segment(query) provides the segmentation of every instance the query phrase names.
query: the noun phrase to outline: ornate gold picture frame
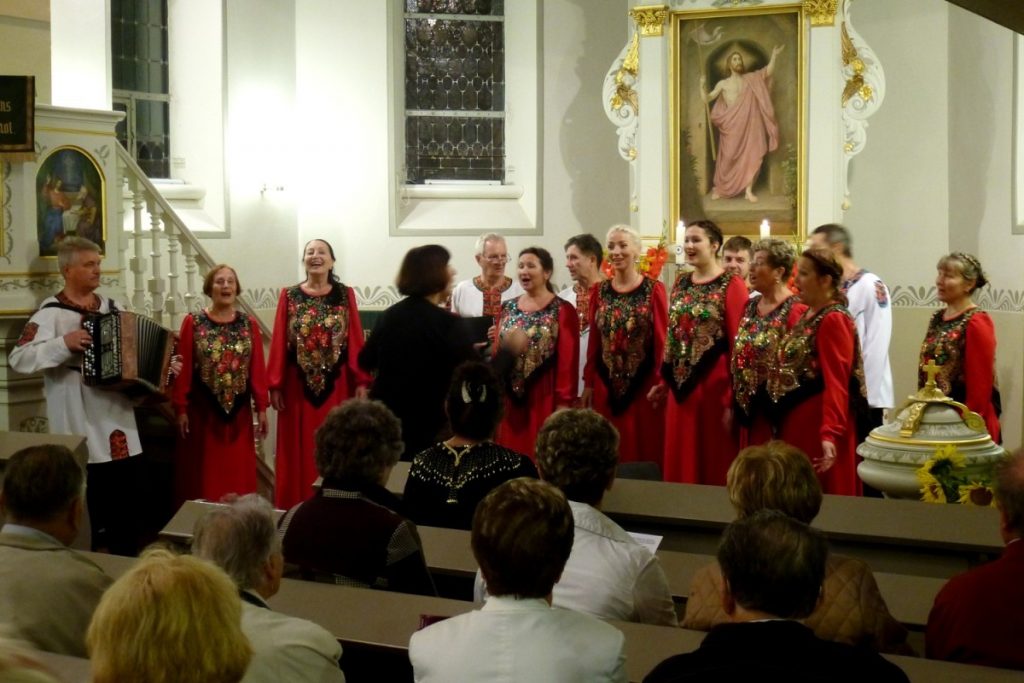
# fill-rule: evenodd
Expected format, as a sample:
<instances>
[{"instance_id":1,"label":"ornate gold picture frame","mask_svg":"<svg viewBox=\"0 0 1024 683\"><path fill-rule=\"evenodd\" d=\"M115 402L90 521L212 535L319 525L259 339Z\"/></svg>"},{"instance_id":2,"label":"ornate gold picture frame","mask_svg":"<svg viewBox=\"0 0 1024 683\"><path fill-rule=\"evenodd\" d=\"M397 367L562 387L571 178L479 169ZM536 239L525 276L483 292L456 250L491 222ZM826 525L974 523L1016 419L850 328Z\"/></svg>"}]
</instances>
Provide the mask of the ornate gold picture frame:
<instances>
[{"instance_id":1,"label":"ornate gold picture frame","mask_svg":"<svg viewBox=\"0 0 1024 683\"><path fill-rule=\"evenodd\" d=\"M767 228L771 235L803 242L806 231L806 95L807 71L806 45L808 28L802 3L753 8L677 11L670 14L670 215L674 226L703 218L715 221L726 235L758 236Z\"/></svg>"}]
</instances>

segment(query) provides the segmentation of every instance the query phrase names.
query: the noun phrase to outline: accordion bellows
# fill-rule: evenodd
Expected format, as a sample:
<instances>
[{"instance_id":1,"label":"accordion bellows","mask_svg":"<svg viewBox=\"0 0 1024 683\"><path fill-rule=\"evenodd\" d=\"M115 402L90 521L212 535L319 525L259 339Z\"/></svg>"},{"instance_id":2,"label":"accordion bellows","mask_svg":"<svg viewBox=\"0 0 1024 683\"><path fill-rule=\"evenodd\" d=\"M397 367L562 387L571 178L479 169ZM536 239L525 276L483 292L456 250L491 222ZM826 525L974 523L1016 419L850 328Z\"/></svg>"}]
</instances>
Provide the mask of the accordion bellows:
<instances>
[{"instance_id":1,"label":"accordion bellows","mask_svg":"<svg viewBox=\"0 0 1024 683\"><path fill-rule=\"evenodd\" d=\"M161 392L166 388L169 366L174 344L174 333L150 318L127 311L116 311L111 313L87 316L83 322L84 327L92 337L93 342L83 353L82 375L85 385L119 390L142 387L154 392Z\"/></svg>"}]
</instances>

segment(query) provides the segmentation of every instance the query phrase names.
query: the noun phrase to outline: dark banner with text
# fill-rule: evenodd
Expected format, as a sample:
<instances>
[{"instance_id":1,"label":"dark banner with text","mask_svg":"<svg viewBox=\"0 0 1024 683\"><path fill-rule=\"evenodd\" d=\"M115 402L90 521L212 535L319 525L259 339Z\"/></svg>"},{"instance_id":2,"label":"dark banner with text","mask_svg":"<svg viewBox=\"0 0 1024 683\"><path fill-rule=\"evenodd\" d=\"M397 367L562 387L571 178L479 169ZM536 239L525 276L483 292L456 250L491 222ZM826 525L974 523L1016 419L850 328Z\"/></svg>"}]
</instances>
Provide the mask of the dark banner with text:
<instances>
[{"instance_id":1,"label":"dark banner with text","mask_svg":"<svg viewBox=\"0 0 1024 683\"><path fill-rule=\"evenodd\" d=\"M19 153L30 153L34 151L34 76L0 76L0 154Z\"/></svg>"}]
</instances>

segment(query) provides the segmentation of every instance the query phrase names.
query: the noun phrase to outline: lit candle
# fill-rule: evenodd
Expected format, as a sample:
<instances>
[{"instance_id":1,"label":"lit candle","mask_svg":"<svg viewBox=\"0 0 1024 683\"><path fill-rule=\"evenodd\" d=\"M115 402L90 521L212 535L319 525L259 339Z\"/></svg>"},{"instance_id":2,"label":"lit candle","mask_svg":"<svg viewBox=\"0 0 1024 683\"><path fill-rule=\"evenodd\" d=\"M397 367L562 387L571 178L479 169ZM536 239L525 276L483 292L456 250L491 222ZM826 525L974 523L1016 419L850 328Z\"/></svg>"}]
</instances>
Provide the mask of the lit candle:
<instances>
[{"instance_id":1,"label":"lit candle","mask_svg":"<svg viewBox=\"0 0 1024 683\"><path fill-rule=\"evenodd\" d=\"M686 227L684 222L681 218L677 224L675 239L675 246L674 251L675 259L675 263L678 267L685 263L683 247L685 238L685 233Z\"/></svg>"},{"instance_id":2,"label":"lit candle","mask_svg":"<svg viewBox=\"0 0 1024 683\"><path fill-rule=\"evenodd\" d=\"M771 230L769 222L767 219L763 219L760 225L760 238L763 239L769 238L771 234Z\"/></svg>"}]
</instances>

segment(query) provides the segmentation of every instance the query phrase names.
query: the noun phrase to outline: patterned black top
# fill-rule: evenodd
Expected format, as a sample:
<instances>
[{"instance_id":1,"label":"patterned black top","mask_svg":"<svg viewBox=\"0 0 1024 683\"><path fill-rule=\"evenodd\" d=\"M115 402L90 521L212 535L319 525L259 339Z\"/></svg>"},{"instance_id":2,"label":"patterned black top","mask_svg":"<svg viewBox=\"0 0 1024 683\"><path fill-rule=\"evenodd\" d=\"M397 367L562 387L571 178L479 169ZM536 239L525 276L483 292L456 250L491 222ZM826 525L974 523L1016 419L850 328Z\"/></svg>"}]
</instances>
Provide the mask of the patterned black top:
<instances>
[{"instance_id":1,"label":"patterned black top","mask_svg":"<svg viewBox=\"0 0 1024 683\"><path fill-rule=\"evenodd\" d=\"M416 455L411 466L402 501L410 518L417 524L449 528L470 529L477 504L494 488L504 482L517 477L537 477L537 470L528 457L491 442L453 447L440 443Z\"/></svg>"}]
</instances>

